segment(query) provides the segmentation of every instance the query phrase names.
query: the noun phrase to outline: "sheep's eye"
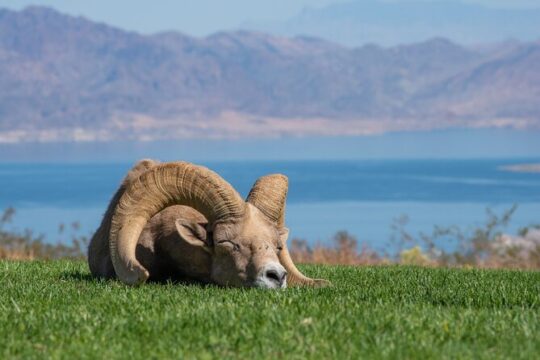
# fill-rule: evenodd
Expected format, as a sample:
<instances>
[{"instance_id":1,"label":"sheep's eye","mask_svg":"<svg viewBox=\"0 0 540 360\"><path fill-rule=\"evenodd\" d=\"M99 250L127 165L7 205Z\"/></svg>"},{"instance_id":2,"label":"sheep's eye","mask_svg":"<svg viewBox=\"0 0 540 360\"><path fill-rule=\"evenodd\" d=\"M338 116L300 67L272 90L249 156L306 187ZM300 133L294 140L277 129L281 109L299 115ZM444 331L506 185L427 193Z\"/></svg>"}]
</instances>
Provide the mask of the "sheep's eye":
<instances>
[{"instance_id":1,"label":"sheep's eye","mask_svg":"<svg viewBox=\"0 0 540 360\"><path fill-rule=\"evenodd\" d=\"M277 246L277 248L278 252L283 250L283 247L281 246Z\"/></svg>"},{"instance_id":2,"label":"sheep's eye","mask_svg":"<svg viewBox=\"0 0 540 360\"><path fill-rule=\"evenodd\" d=\"M221 240L223 241L218 241L218 244L228 247L232 248L234 251L238 251L240 250L240 246L234 242L229 240Z\"/></svg>"}]
</instances>

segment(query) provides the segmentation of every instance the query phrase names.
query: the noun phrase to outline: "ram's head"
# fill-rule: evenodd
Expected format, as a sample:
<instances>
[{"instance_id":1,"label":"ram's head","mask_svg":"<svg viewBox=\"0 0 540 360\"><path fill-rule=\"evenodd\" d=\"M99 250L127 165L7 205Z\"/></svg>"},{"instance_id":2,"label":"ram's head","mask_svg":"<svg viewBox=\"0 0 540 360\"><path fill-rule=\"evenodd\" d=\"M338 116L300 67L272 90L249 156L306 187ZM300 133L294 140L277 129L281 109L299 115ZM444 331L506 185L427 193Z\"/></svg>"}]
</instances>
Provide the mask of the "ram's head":
<instances>
[{"instance_id":1,"label":"ram's head","mask_svg":"<svg viewBox=\"0 0 540 360\"><path fill-rule=\"evenodd\" d=\"M206 217L207 222L194 222L178 219L175 224L178 233L184 241L207 252L211 259L210 279L219 285L245 287L281 288L291 285L306 285L317 286L326 285L327 281L307 278L295 266L289 254L286 244L288 230L284 225L285 202L289 183L286 177L278 174L261 177L254 185L246 201L220 176L204 167L182 162L155 165L135 179L131 180L118 202L112 220L109 237L110 255L117 277L125 283L135 285L146 281L150 274L136 258L137 241L149 219L167 207L174 205L185 205L196 209Z\"/></svg>"}]
</instances>

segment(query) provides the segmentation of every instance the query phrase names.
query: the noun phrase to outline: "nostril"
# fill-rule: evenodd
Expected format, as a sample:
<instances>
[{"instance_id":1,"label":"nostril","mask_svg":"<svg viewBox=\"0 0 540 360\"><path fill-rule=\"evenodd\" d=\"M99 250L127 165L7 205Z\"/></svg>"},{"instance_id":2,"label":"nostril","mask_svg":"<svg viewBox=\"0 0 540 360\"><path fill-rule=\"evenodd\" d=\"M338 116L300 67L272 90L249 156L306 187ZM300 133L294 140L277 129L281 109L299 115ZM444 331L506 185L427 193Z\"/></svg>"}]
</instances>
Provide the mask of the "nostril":
<instances>
[{"instance_id":1,"label":"nostril","mask_svg":"<svg viewBox=\"0 0 540 360\"><path fill-rule=\"evenodd\" d=\"M273 270L268 270L265 272L265 276L270 279L278 283L280 283L282 280L282 276L281 278L277 271L272 269Z\"/></svg>"}]
</instances>

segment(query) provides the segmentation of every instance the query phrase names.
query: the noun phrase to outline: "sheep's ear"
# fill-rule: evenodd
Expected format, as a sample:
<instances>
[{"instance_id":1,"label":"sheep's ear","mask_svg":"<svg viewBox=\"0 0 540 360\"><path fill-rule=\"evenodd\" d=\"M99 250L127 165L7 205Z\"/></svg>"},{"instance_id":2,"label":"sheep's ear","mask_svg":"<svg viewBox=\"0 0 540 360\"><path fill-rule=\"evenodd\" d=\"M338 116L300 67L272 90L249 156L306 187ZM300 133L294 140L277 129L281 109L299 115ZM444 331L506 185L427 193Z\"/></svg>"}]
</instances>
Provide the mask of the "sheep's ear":
<instances>
[{"instance_id":1,"label":"sheep's ear","mask_svg":"<svg viewBox=\"0 0 540 360\"><path fill-rule=\"evenodd\" d=\"M178 219L174 222L178 233L181 238L188 243L193 246L199 247L208 252L211 252L212 240L210 234L206 231L206 227L207 223L199 223L186 220L182 219Z\"/></svg>"}]
</instances>

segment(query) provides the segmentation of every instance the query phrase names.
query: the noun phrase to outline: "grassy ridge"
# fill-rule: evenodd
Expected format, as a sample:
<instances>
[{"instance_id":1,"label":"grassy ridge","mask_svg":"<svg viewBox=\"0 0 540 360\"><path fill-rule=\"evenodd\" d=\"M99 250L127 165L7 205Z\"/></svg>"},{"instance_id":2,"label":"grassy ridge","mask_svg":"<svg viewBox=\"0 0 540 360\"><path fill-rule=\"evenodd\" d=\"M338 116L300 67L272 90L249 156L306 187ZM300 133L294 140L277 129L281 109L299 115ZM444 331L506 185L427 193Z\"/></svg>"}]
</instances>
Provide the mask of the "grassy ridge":
<instances>
[{"instance_id":1,"label":"grassy ridge","mask_svg":"<svg viewBox=\"0 0 540 360\"><path fill-rule=\"evenodd\" d=\"M325 289L289 289L279 292L170 284L148 284L138 288L129 288L117 282L96 281L90 278L84 262L63 261L43 262L5 262L0 262L0 358L40 358L44 356L56 358L211 358L215 357L258 358L356 358L360 357L475 358L534 358L540 351L540 273L496 270L461 270L433 269L397 266L364 268L350 267L306 266L304 270L311 275L331 279L336 286Z\"/></svg>"}]
</instances>

